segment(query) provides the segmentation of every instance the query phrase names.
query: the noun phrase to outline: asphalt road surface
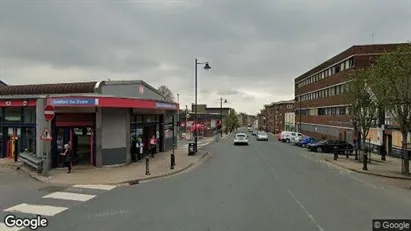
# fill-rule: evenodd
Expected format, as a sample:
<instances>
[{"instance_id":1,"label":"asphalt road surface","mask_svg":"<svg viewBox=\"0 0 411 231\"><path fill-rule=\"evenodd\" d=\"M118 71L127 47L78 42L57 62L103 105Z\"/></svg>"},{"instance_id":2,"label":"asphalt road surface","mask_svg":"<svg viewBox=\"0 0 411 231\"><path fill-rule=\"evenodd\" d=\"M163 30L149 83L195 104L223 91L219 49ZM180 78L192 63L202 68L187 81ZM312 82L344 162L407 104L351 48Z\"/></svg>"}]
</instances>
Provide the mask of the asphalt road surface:
<instances>
[{"instance_id":1,"label":"asphalt road surface","mask_svg":"<svg viewBox=\"0 0 411 231\"><path fill-rule=\"evenodd\" d=\"M83 230L92 231L133 231L137 230L152 231L174 230L179 231L248 231L252 230L265 231L299 231L368 231L372 230L372 219L393 218L411 218L411 192L391 186L371 183L367 177L330 167L305 150L275 141L273 136L269 141L256 142L254 137L250 137L250 146L233 146L231 138L205 147L213 152L213 156L199 167L188 173L127 187L118 187L104 192L89 200L85 199L73 205L63 204L63 195L48 201L49 205L59 204L68 209L50 216L48 227L40 230L61 231ZM84 195L92 192L84 192Z\"/></svg>"}]
</instances>

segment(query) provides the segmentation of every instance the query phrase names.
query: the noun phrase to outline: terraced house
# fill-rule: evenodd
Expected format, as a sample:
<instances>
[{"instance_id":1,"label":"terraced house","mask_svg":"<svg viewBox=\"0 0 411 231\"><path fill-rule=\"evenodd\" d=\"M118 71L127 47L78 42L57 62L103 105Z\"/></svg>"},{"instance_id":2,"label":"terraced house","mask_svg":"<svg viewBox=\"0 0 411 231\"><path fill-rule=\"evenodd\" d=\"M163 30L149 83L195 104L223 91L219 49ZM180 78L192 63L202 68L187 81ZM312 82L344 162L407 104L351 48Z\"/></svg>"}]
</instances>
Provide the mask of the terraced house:
<instances>
[{"instance_id":1,"label":"terraced house","mask_svg":"<svg viewBox=\"0 0 411 231\"><path fill-rule=\"evenodd\" d=\"M398 44L380 44L378 45L356 45L351 47L308 71L295 79L295 99L299 102L296 102L296 123L301 123L301 132L307 135L319 138L323 135L330 138L345 140L350 142L353 140L354 134L351 118L348 114L349 103L346 99L344 89L352 73L357 69L367 67L381 55L387 52L394 50ZM369 132L373 136L375 129Z\"/></svg>"}]
</instances>

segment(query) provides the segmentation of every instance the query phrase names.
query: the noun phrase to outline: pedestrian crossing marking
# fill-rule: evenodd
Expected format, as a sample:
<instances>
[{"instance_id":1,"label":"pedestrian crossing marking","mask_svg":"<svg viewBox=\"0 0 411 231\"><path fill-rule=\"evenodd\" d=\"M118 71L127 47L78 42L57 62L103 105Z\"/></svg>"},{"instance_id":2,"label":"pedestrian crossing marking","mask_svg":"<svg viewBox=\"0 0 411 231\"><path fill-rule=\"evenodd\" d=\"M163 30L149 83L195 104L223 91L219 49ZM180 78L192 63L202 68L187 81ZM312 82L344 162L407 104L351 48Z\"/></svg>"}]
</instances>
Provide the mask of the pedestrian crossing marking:
<instances>
[{"instance_id":1,"label":"pedestrian crossing marking","mask_svg":"<svg viewBox=\"0 0 411 231\"><path fill-rule=\"evenodd\" d=\"M59 199L63 200L80 201L84 202L96 197L96 195L82 194L78 193L62 192L55 192L42 197L44 198Z\"/></svg>"},{"instance_id":2,"label":"pedestrian crossing marking","mask_svg":"<svg viewBox=\"0 0 411 231\"><path fill-rule=\"evenodd\" d=\"M0 231L18 231L23 229L25 227L19 227L21 228L17 227L7 227L4 223L0 222Z\"/></svg>"},{"instance_id":3,"label":"pedestrian crossing marking","mask_svg":"<svg viewBox=\"0 0 411 231\"><path fill-rule=\"evenodd\" d=\"M31 214L47 216L53 216L64 211L68 209L69 208L63 207L52 206L42 205L35 205L24 203L17 205L4 210L4 211L9 212L15 212Z\"/></svg>"},{"instance_id":4,"label":"pedestrian crossing marking","mask_svg":"<svg viewBox=\"0 0 411 231\"><path fill-rule=\"evenodd\" d=\"M99 184L93 185L82 185L78 184L80 185L74 185L71 187L78 188L91 189L104 190L108 191L113 189L117 187L116 186L110 185L97 185Z\"/></svg>"}]
</instances>

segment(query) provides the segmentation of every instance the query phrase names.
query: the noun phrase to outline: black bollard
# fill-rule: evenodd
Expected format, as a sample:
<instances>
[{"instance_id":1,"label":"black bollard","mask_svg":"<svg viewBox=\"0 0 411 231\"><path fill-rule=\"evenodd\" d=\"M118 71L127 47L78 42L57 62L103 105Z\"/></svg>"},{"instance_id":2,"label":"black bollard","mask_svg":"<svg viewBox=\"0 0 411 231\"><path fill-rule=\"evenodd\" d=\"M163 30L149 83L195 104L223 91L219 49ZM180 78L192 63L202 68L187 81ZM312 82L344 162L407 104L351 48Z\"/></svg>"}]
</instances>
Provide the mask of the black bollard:
<instances>
[{"instance_id":1,"label":"black bollard","mask_svg":"<svg viewBox=\"0 0 411 231\"><path fill-rule=\"evenodd\" d=\"M149 158L147 155L146 160L146 171L145 175L150 175L149 164Z\"/></svg>"},{"instance_id":2,"label":"black bollard","mask_svg":"<svg viewBox=\"0 0 411 231\"><path fill-rule=\"evenodd\" d=\"M332 159L337 160L338 158L338 156L339 152L338 154L339 151L337 146L334 146L334 153L333 151L334 155L334 158Z\"/></svg>"},{"instance_id":3,"label":"black bollard","mask_svg":"<svg viewBox=\"0 0 411 231\"><path fill-rule=\"evenodd\" d=\"M358 150L359 149L355 148L355 160L358 160Z\"/></svg>"},{"instance_id":4,"label":"black bollard","mask_svg":"<svg viewBox=\"0 0 411 231\"><path fill-rule=\"evenodd\" d=\"M350 151L349 150L345 150L346 154L346 158L349 158Z\"/></svg>"},{"instance_id":5,"label":"black bollard","mask_svg":"<svg viewBox=\"0 0 411 231\"><path fill-rule=\"evenodd\" d=\"M368 160L368 150L366 149L364 150L363 159L363 170L368 170L367 166Z\"/></svg>"}]
</instances>

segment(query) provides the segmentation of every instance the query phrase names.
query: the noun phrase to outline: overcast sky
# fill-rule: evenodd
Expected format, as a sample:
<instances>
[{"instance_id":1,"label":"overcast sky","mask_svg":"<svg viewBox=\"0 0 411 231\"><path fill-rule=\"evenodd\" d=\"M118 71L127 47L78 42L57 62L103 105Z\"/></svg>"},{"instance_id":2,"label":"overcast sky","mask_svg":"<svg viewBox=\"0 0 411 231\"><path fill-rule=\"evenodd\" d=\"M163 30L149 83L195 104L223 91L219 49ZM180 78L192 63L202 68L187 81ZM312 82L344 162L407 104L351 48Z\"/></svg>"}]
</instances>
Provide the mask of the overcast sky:
<instances>
[{"instance_id":1,"label":"overcast sky","mask_svg":"<svg viewBox=\"0 0 411 231\"><path fill-rule=\"evenodd\" d=\"M370 44L375 32L375 43L393 43L411 40L411 0L362 1L259 1L255 0L245 1L166 1L56 1L36 1L0 0L0 31L1 37L0 78L8 84L19 84L106 80L143 80L154 86L167 85L175 94L179 93L181 108L194 102L194 59L198 58L200 62L210 62L211 70L205 72L199 65L199 103L205 103L209 106L219 106L219 100L221 96L229 101L225 106L233 107L238 111L254 114L265 104L275 101L292 99L294 94L294 78L336 54L355 44Z\"/></svg>"}]
</instances>

